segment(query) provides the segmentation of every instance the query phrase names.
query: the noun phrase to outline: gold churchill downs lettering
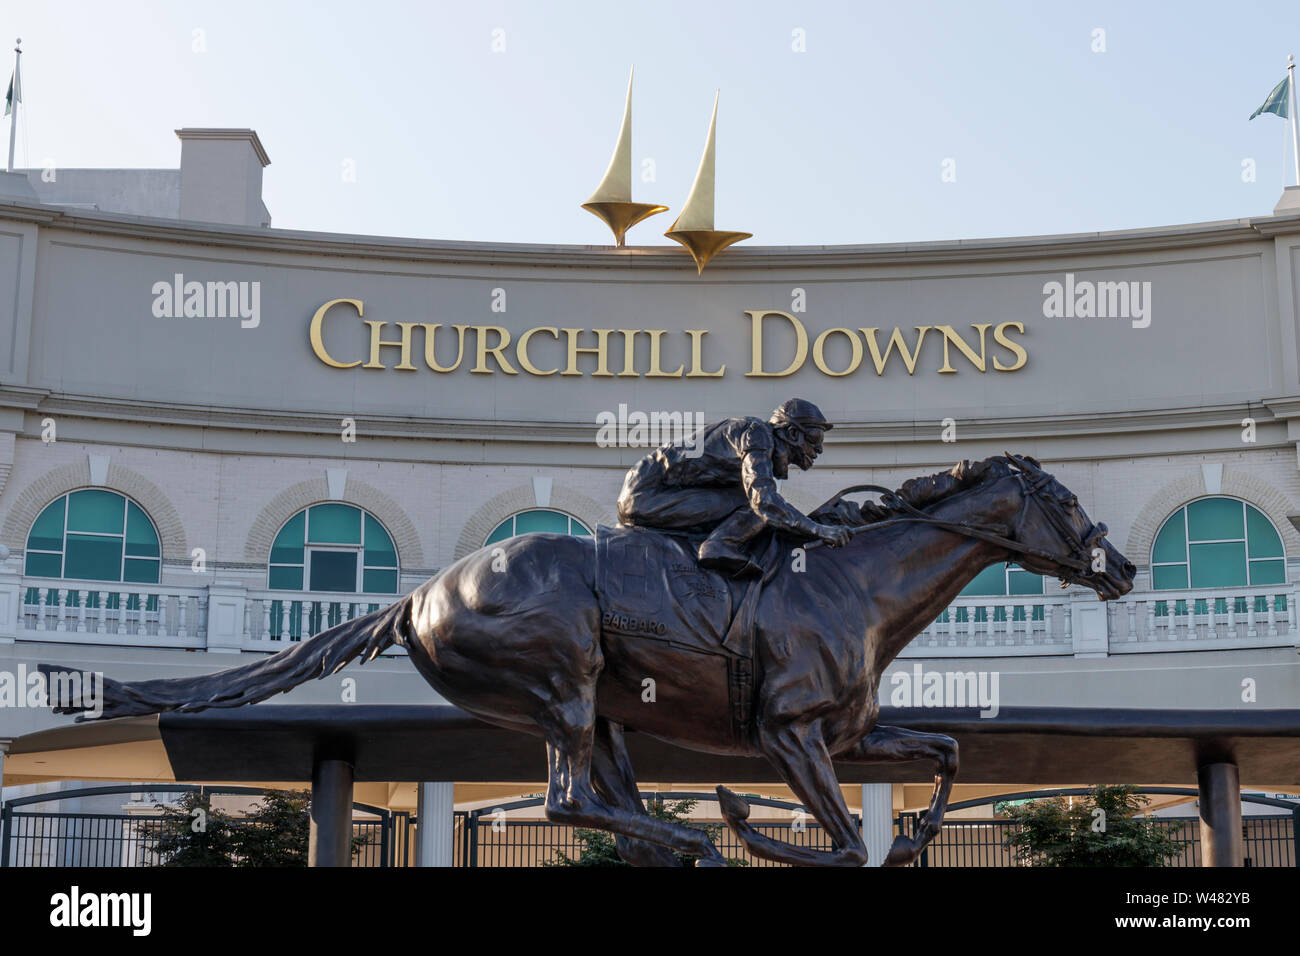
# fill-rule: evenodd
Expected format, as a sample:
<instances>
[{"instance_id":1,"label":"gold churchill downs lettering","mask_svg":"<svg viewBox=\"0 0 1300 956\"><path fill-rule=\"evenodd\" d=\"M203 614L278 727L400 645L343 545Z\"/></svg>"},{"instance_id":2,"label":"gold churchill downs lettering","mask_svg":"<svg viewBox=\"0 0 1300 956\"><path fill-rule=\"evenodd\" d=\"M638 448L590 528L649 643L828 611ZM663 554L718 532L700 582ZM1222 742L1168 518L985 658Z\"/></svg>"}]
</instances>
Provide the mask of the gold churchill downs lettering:
<instances>
[{"instance_id":1,"label":"gold churchill downs lettering","mask_svg":"<svg viewBox=\"0 0 1300 956\"><path fill-rule=\"evenodd\" d=\"M418 371L422 368L445 375L467 367L471 374L672 378L721 378L727 366L707 357L706 330L684 330L678 366L664 369L666 330L568 328L552 326L531 327L516 337L502 326L411 322L385 322L365 318L362 300L335 299L321 305L311 319L309 333L312 350L321 363L340 369ZM750 321L751 361L745 377L784 377L798 372L809 360L823 374L839 378L869 368L882 377L889 367L902 367L913 376L925 350L940 374L957 373L956 361L979 371L1013 372L1025 366L1028 351L1011 334L1025 334L1025 325L1016 321L971 324L963 334L950 325L895 327L829 328L812 338L800 318L779 310L744 310ZM333 310L332 327L349 312L367 327L368 352L359 357L340 344L347 336L336 333L327 346L325 322ZM786 355L778 359L764 349L764 337L782 325ZM552 339L549 363L529 351L547 339Z\"/></svg>"}]
</instances>

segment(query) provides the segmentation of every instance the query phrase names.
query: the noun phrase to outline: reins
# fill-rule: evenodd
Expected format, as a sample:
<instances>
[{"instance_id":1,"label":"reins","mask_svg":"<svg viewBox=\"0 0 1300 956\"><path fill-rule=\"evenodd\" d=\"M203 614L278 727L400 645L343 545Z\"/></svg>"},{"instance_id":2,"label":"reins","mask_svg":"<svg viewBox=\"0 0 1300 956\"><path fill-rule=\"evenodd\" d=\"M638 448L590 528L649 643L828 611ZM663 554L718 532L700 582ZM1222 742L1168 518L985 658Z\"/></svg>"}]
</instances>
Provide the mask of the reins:
<instances>
[{"instance_id":1,"label":"reins","mask_svg":"<svg viewBox=\"0 0 1300 956\"><path fill-rule=\"evenodd\" d=\"M843 497L849 494L865 492L879 493L885 506L905 511L906 515L881 521L847 528L853 536L865 531L909 522L922 523L970 537L984 540L1014 552L1040 558L1077 571L1083 571L1088 563L1073 557L1062 557L1028 546L988 528L966 522L954 522L936 518L921 511L904 500L894 491L879 485L863 484L845 488L819 507L814 513L838 504ZM1014 531L1018 528L1029 500L1038 498L1038 493L1050 476L1043 475L1043 479L1030 485L1022 471L1017 473L1025 493ZM1043 511L1059 534L1062 526L1045 506ZM805 545L805 551L822 547L826 542L815 541ZM1083 549L1081 541L1079 551Z\"/></svg>"}]
</instances>

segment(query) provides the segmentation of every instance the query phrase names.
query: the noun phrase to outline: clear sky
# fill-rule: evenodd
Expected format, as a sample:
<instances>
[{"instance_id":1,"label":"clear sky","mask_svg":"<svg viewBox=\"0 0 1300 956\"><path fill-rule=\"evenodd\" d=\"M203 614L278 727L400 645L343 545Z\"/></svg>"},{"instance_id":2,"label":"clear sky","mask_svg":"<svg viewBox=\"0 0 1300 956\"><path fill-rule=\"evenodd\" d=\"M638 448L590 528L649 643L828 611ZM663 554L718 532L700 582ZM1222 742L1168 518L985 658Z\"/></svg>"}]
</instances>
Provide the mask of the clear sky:
<instances>
[{"instance_id":1,"label":"clear sky","mask_svg":"<svg viewBox=\"0 0 1300 956\"><path fill-rule=\"evenodd\" d=\"M263 194L277 227L476 241L606 244L605 226L579 208L602 176L617 134L629 66L634 63L634 198L672 207L629 233L631 244L661 244L697 169L715 89L719 89L717 228L752 232L765 245L913 241L1132 228L1269 214L1291 173L1285 120L1269 115L1246 121L1285 73L1286 55L1300 52L1300 2L1169 2L684 2L444 2L45 0L3 5L0 36L25 40L17 164L75 167L176 167L182 125L256 128L271 158ZM654 159L655 182L639 180L645 158ZM1242 182L1245 159L1256 161L1256 182ZM942 181L946 158L957 180Z\"/></svg>"}]
</instances>

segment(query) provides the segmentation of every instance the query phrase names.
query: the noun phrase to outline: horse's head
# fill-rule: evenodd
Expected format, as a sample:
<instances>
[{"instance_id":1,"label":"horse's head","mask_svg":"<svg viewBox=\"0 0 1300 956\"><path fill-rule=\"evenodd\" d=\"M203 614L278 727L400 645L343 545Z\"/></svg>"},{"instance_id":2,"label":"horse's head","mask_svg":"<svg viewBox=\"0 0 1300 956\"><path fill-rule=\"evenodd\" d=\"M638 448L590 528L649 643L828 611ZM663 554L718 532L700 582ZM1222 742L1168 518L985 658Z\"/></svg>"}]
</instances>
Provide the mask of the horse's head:
<instances>
[{"instance_id":1,"label":"horse's head","mask_svg":"<svg viewBox=\"0 0 1300 956\"><path fill-rule=\"evenodd\" d=\"M1033 552L1015 554L1015 561L1030 572L1061 578L1062 587L1075 583L1085 585L1096 591L1102 601L1121 597L1132 589L1136 567L1106 539L1106 524L1093 524L1073 493L1029 458L1008 454L1006 458L1022 487L1024 499L1012 534L1016 541Z\"/></svg>"}]
</instances>

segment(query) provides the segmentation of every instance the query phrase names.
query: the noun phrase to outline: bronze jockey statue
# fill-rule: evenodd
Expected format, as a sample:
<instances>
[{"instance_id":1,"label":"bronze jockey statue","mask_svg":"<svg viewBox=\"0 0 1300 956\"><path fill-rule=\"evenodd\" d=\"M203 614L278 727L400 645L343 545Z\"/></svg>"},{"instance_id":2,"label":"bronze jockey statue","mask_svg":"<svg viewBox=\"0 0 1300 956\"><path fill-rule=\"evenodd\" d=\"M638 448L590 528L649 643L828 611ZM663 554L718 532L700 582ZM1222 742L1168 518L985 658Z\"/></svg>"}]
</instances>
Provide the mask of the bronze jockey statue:
<instances>
[{"instance_id":1,"label":"bronze jockey statue","mask_svg":"<svg viewBox=\"0 0 1300 956\"><path fill-rule=\"evenodd\" d=\"M848 528L815 522L788 503L777 490L776 479L786 479L791 462L806 472L821 452L824 433L832 427L815 405L803 399L790 399L775 409L767 422L752 417L732 418L707 426L685 441L663 444L628 471L617 504L622 525L709 535L698 548L700 564L739 577L757 576L763 572L748 554L747 544L767 527L805 539L819 539L836 548L850 540Z\"/></svg>"}]
</instances>

